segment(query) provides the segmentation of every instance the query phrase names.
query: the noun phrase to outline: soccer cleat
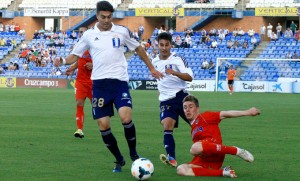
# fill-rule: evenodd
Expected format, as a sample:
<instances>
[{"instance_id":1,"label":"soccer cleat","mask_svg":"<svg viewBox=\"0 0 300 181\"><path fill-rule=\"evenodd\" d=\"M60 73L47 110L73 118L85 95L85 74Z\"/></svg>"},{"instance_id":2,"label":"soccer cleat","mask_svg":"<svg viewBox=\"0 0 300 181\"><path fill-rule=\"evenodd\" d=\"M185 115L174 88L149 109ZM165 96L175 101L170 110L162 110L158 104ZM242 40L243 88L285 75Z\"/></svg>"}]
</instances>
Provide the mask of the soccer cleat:
<instances>
[{"instance_id":1,"label":"soccer cleat","mask_svg":"<svg viewBox=\"0 0 300 181\"><path fill-rule=\"evenodd\" d=\"M172 157L168 155L169 156L167 156L163 154L160 155L160 160L165 164L167 164L173 167L176 167L177 165L177 161Z\"/></svg>"},{"instance_id":2,"label":"soccer cleat","mask_svg":"<svg viewBox=\"0 0 300 181\"><path fill-rule=\"evenodd\" d=\"M254 157L251 153L244 149L237 148L237 154L235 154L244 160L248 162L252 162L254 161Z\"/></svg>"},{"instance_id":3,"label":"soccer cleat","mask_svg":"<svg viewBox=\"0 0 300 181\"><path fill-rule=\"evenodd\" d=\"M236 178L238 176L234 173L236 172L230 167L232 166L226 166L228 167L224 167L223 170L223 176L226 177Z\"/></svg>"},{"instance_id":4,"label":"soccer cleat","mask_svg":"<svg viewBox=\"0 0 300 181\"><path fill-rule=\"evenodd\" d=\"M125 160L124 159L120 162L116 161L117 162L113 162L116 164L113 170L113 172L122 172L122 166L126 165L125 164Z\"/></svg>"},{"instance_id":5,"label":"soccer cleat","mask_svg":"<svg viewBox=\"0 0 300 181\"><path fill-rule=\"evenodd\" d=\"M137 154L133 155L130 155L131 160L134 161L140 158L141 157Z\"/></svg>"},{"instance_id":6,"label":"soccer cleat","mask_svg":"<svg viewBox=\"0 0 300 181\"><path fill-rule=\"evenodd\" d=\"M78 129L74 134L75 137L82 138L84 137L84 134L81 129Z\"/></svg>"}]
</instances>

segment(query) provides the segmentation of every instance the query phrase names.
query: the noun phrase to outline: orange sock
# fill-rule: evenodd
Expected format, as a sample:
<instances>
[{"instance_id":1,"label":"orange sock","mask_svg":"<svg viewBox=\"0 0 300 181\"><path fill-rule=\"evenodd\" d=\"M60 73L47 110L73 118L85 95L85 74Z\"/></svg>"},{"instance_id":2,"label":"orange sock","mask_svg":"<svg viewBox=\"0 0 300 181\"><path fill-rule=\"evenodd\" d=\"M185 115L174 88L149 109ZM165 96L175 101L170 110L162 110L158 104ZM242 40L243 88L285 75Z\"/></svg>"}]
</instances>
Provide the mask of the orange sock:
<instances>
[{"instance_id":1,"label":"orange sock","mask_svg":"<svg viewBox=\"0 0 300 181\"><path fill-rule=\"evenodd\" d=\"M214 154L218 153L223 154L227 154L236 155L237 151L237 148L232 146L226 146L219 144L204 142L202 142L203 153L206 154Z\"/></svg>"},{"instance_id":2,"label":"orange sock","mask_svg":"<svg viewBox=\"0 0 300 181\"><path fill-rule=\"evenodd\" d=\"M83 129L84 117L84 115L83 106L77 106L76 113L76 118L77 128L79 129Z\"/></svg>"},{"instance_id":3,"label":"orange sock","mask_svg":"<svg viewBox=\"0 0 300 181\"><path fill-rule=\"evenodd\" d=\"M215 170L204 168L198 167L194 167L193 169L192 167L193 173L194 171L195 176L223 176L223 170Z\"/></svg>"}]
</instances>

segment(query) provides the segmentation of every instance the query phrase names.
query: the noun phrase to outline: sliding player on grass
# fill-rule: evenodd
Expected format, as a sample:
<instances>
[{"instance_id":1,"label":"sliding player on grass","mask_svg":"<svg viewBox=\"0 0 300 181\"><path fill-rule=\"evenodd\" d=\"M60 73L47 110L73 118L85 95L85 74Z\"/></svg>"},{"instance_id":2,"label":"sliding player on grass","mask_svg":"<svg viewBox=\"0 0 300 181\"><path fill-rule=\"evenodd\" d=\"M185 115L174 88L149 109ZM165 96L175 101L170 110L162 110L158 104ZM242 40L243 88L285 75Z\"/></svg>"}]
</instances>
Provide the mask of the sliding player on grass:
<instances>
[{"instance_id":1,"label":"sliding player on grass","mask_svg":"<svg viewBox=\"0 0 300 181\"><path fill-rule=\"evenodd\" d=\"M183 107L185 114L187 118L190 122L192 129L191 131L193 142L190 152L194 157L192 161L186 164L179 165L177 168L177 174L183 176L221 176L234 178L237 177L234 170L229 166L221 168L226 154L236 155L248 162L253 162L254 158L251 153L243 149L233 146L227 146L222 144L222 138L220 130L218 126L222 119L239 117L246 116L256 116L260 114L260 111L254 107L247 110L239 111L231 111L209 112L205 112L200 114L200 110L199 103L196 97L190 95L185 97L183 101Z\"/></svg>"}]
</instances>

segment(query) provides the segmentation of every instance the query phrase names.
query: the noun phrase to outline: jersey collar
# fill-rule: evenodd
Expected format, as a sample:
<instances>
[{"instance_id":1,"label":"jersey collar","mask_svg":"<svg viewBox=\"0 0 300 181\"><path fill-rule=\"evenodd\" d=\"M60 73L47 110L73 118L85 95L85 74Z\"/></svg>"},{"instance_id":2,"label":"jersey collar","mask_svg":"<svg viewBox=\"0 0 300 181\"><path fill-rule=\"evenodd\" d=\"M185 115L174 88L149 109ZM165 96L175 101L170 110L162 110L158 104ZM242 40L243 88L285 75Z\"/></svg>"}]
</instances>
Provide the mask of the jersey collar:
<instances>
[{"instance_id":1,"label":"jersey collar","mask_svg":"<svg viewBox=\"0 0 300 181\"><path fill-rule=\"evenodd\" d=\"M94 29L95 29L99 32L104 32L102 31L98 28L98 26L99 22L97 22L94 27ZM114 32L116 28L116 27L113 22L112 25L111 30L108 30Z\"/></svg>"}]
</instances>

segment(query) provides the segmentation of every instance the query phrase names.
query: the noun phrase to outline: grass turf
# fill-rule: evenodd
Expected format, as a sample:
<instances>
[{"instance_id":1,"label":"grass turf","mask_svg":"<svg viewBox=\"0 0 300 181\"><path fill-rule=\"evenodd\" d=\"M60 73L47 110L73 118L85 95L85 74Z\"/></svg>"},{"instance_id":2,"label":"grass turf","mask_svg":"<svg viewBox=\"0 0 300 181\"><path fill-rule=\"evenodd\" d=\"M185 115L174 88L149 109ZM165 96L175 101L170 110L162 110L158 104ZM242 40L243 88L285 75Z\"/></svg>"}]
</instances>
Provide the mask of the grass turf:
<instances>
[{"instance_id":1,"label":"grass turf","mask_svg":"<svg viewBox=\"0 0 300 181\"><path fill-rule=\"evenodd\" d=\"M131 164L122 126L117 115L113 117L111 124L112 130L118 141L119 146L127 162L122 173L112 173L114 159L103 143L96 124L92 119L90 103L86 100L85 111L84 139L77 139L72 135L76 129L75 118L75 103L73 91L64 89L0 89L0 121L1 125L0 154L0 180L134 180L130 172ZM244 109L255 106L262 110L262 114L258 117L247 117L232 119L225 119L220 125L223 135L223 144L239 146L252 152L256 160L251 164L233 156L227 156L223 166L231 165L235 169L239 180L271 180L275 181L286 180L298 180L300 140L299 106L299 94L255 93L235 93L231 96L227 93L203 92L191 92L200 99L201 111L208 110L221 110ZM163 181L168 180L176 181L193 180L222 180L227 178L210 177L194 178L177 176L175 169L162 164L159 159L159 154L165 153L163 146L162 128L159 122L159 110L156 91L131 91L134 106L133 117L137 131L137 144L139 155L148 158L154 163L155 171L151 180ZM178 164L189 162L192 158L189 151L191 145L190 128L180 119L179 129L174 131Z\"/></svg>"}]
</instances>

